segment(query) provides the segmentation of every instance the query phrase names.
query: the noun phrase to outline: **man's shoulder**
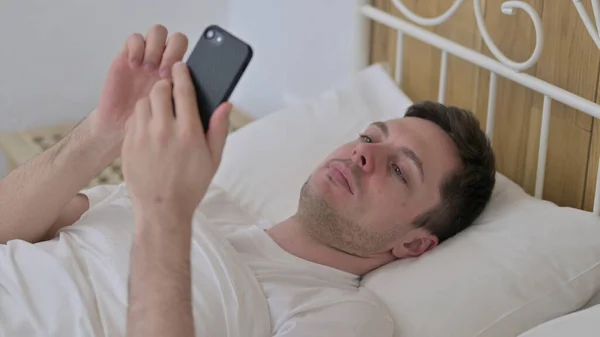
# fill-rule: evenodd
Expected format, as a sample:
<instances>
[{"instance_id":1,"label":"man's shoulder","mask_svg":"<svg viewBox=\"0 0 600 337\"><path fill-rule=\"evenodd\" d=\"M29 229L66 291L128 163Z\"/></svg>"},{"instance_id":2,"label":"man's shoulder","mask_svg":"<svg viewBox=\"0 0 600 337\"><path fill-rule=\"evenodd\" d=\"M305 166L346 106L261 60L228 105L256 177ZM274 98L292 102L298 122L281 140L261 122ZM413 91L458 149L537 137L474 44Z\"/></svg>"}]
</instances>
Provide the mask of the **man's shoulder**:
<instances>
[{"instance_id":1,"label":"man's shoulder","mask_svg":"<svg viewBox=\"0 0 600 337\"><path fill-rule=\"evenodd\" d=\"M375 295L372 291L363 287L359 287L354 290L346 290L327 293L326 291L320 295L326 298L317 305L313 306L309 311L319 314L324 314L328 317L340 320L346 320L351 319L356 323L367 321L371 322L376 321L383 322L381 321L392 320L389 311L380 298ZM307 315L307 312L302 313Z\"/></svg>"},{"instance_id":2,"label":"man's shoulder","mask_svg":"<svg viewBox=\"0 0 600 337\"><path fill-rule=\"evenodd\" d=\"M359 308L369 310L373 310L377 312L383 312L388 313L387 307L379 296L369 289L361 286L350 289L346 288L336 289L341 291L337 292L338 296L332 296L328 299L331 303L332 306L341 305L350 305Z\"/></svg>"},{"instance_id":3,"label":"man's shoulder","mask_svg":"<svg viewBox=\"0 0 600 337\"><path fill-rule=\"evenodd\" d=\"M379 316L383 317L390 316L389 311L382 301L376 295L366 288L360 287L354 294L347 296L341 301L337 301L333 300L331 305L332 311L337 311L342 312L346 311L364 314L365 319L370 319L370 316Z\"/></svg>"}]
</instances>

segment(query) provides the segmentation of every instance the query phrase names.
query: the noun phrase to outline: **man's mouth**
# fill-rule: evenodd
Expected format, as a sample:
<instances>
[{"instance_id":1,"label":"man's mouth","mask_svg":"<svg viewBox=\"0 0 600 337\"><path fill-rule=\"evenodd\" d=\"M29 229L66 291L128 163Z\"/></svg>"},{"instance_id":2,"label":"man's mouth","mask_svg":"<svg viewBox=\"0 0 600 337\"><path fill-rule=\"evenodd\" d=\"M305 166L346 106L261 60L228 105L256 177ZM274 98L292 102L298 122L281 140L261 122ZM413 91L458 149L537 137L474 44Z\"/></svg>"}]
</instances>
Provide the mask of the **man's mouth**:
<instances>
[{"instance_id":1,"label":"man's mouth","mask_svg":"<svg viewBox=\"0 0 600 337\"><path fill-rule=\"evenodd\" d=\"M341 163L337 162L332 162L330 165L332 179L336 182L341 186L347 189L349 193L354 194L354 183L352 173L348 167Z\"/></svg>"}]
</instances>

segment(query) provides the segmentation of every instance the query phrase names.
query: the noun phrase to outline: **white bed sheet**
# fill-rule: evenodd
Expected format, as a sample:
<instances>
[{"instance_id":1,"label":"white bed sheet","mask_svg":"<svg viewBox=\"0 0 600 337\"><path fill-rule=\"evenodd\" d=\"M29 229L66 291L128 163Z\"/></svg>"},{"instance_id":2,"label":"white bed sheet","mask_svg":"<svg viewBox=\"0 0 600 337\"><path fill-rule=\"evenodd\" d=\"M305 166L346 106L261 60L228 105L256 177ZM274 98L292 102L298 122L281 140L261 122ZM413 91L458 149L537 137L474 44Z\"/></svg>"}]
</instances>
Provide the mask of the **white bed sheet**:
<instances>
[{"instance_id":1,"label":"white bed sheet","mask_svg":"<svg viewBox=\"0 0 600 337\"><path fill-rule=\"evenodd\" d=\"M75 225L61 230L58 238L37 245L15 240L0 246L0 336L54 336L58 337L101 336L124 336L126 327L128 271L133 229L133 215L124 185L109 188L102 186L86 191L90 198L92 206ZM197 212L194 218L194 228L192 240L192 275L194 316L197 336L269 336L271 329L269 311L263 292L253 273L231 246L201 212ZM218 212L231 211L234 205L224 202L225 195L215 188L211 192L212 198L203 209ZM235 230L223 226L222 230ZM245 217L239 213L231 216Z\"/></svg>"}]
</instances>

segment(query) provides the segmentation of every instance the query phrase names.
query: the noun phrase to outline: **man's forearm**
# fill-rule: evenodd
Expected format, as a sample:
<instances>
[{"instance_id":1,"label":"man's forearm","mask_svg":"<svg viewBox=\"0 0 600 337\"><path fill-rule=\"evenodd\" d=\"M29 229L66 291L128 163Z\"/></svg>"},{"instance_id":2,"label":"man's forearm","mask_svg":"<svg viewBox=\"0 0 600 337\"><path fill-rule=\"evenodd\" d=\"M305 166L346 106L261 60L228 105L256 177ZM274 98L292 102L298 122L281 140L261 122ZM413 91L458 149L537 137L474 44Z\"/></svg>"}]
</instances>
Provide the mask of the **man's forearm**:
<instances>
[{"instance_id":1,"label":"man's forearm","mask_svg":"<svg viewBox=\"0 0 600 337\"><path fill-rule=\"evenodd\" d=\"M127 337L152 337L156 336L165 337L169 336L186 337L194 337L190 264L191 230L191 218L187 216L179 216L172 211L136 212L136 225L130 265L128 323Z\"/></svg>"},{"instance_id":2,"label":"man's forearm","mask_svg":"<svg viewBox=\"0 0 600 337\"><path fill-rule=\"evenodd\" d=\"M115 152L114 144L102 143L101 139L94 139L87 121L86 119L65 137L52 147L13 171L6 177L0 181L0 244L13 239L21 239L31 242L36 242L44 236L65 205L96 175L112 161Z\"/></svg>"}]
</instances>

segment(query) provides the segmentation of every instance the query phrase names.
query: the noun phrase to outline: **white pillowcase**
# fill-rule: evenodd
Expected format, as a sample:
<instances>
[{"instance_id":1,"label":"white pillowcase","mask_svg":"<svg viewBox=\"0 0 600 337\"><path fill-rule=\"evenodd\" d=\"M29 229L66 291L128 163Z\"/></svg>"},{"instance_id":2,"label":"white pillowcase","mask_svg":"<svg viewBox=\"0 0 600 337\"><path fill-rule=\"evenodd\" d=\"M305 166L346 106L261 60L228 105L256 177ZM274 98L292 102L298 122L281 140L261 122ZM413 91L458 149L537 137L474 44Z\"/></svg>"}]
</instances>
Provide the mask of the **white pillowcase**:
<instances>
[{"instance_id":1,"label":"white pillowcase","mask_svg":"<svg viewBox=\"0 0 600 337\"><path fill-rule=\"evenodd\" d=\"M394 261L363 278L363 284L385 299L396 322L395 336L515 336L539 324L578 309L588 302L600 288L600 222L597 216L575 209L558 207L551 203L533 198L502 175L498 175L498 185L486 210L473 226L419 258Z\"/></svg>"},{"instance_id":2,"label":"white pillowcase","mask_svg":"<svg viewBox=\"0 0 600 337\"><path fill-rule=\"evenodd\" d=\"M590 300L600 287L600 219L586 212L556 206L527 196L520 187L499 174L491 203L476 225L421 257L394 262L371 273L364 278L362 285L378 294L389 308L396 324L395 336L515 336L546 321L577 309ZM321 96L266 116L237 131L228 138L221 166L213 182L228 192L232 200L250 213L275 223L292 215L296 210L300 188L314 168L335 148L354 138L371 122L402 116L411 102L398 88L384 69L378 65L369 67Z\"/></svg>"},{"instance_id":3,"label":"white pillowcase","mask_svg":"<svg viewBox=\"0 0 600 337\"><path fill-rule=\"evenodd\" d=\"M600 305L596 305L596 306L561 317L542 324L522 334L518 337L597 337L600 333Z\"/></svg>"},{"instance_id":4,"label":"white pillowcase","mask_svg":"<svg viewBox=\"0 0 600 337\"><path fill-rule=\"evenodd\" d=\"M600 291L586 304L585 308L588 308L592 306L599 305L600 305Z\"/></svg>"}]
</instances>

